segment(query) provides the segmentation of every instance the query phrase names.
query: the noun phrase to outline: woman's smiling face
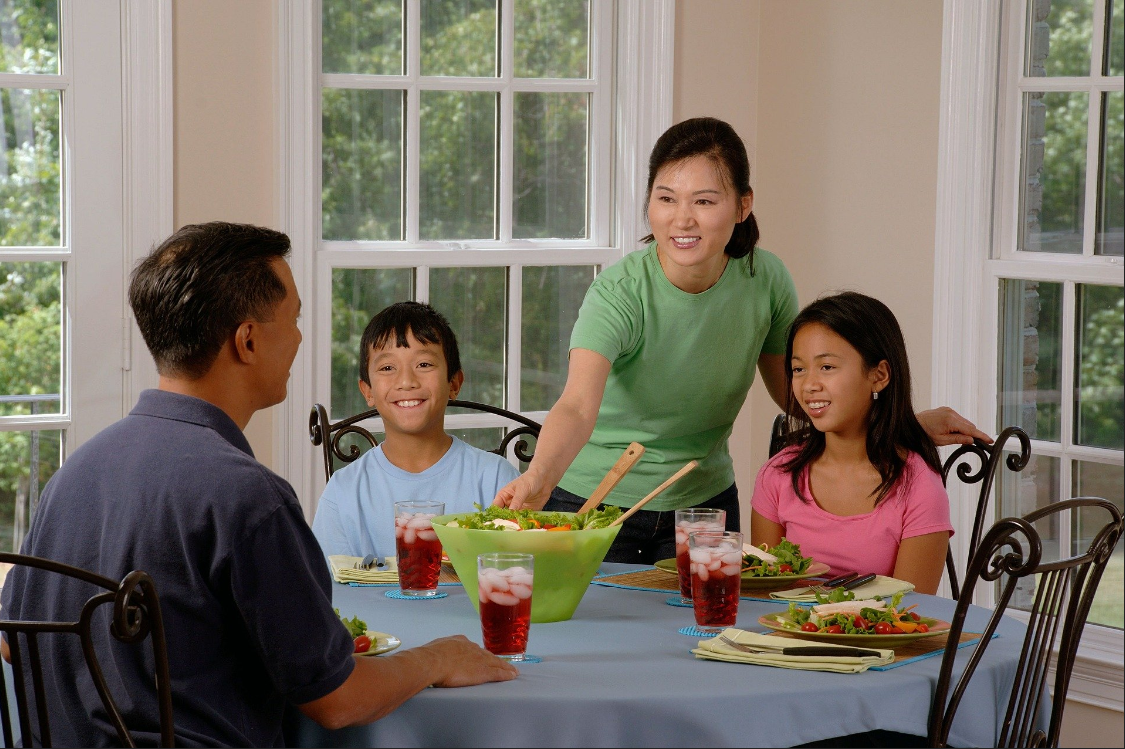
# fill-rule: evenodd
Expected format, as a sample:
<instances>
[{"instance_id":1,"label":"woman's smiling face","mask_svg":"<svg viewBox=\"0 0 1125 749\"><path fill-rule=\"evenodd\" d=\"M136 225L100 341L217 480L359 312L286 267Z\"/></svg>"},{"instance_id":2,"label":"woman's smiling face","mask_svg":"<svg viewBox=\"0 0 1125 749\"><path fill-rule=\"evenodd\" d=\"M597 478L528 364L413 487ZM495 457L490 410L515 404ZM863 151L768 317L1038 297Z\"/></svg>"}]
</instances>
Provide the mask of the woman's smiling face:
<instances>
[{"instance_id":1,"label":"woman's smiling face","mask_svg":"<svg viewBox=\"0 0 1125 749\"><path fill-rule=\"evenodd\" d=\"M712 161L706 156L694 156L665 166L657 173L648 201L648 219L657 243L661 264L670 280L684 291L695 292L704 290L717 281L726 265L725 249L737 224L749 213L752 207L752 195L739 197L730 187Z\"/></svg>"}]
</instances>

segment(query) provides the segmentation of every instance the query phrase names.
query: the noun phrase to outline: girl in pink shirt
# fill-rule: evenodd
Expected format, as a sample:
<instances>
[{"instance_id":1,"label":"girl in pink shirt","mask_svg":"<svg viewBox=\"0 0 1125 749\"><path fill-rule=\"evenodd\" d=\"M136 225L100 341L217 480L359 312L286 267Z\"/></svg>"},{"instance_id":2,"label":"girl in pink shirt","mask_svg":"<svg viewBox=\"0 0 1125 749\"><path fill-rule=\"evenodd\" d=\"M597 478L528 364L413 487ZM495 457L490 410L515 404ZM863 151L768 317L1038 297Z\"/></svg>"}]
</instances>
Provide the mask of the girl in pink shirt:
<instances>
[{"instance_id":1,"label":"girl in pink shirt","mask_svg":"<svg viewBox=\"0 0 1125 749\"><path fill-rule=\"evenodd\" d=\"M830 566L833 572L873 572L912 582L919 593L936 593L952 529L948 501L940 476L941 464L935 447L914 416L907 353L901 330L892 312L878 300L851 291L818 299L801 312L790 327L785 362L788 385L788 447L777 454L759 471L752 499L751 542L775 545L784 537L801 546L802 553Z\"/></svg>"}]
</instances>

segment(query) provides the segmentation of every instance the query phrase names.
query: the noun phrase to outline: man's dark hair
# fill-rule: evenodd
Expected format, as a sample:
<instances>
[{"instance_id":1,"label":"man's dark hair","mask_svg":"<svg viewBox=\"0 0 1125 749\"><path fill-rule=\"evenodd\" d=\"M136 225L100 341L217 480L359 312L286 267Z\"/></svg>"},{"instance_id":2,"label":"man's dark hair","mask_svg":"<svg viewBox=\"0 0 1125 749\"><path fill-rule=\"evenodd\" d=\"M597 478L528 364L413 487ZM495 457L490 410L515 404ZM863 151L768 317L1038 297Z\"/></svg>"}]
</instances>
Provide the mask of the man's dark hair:
<instances>
[{"instance_id":1,"label":"man's dark hair","mask_svg":"<svg viewBox=\"0 0 1125 749\"><path fill-rule=\"evenodd\" d=\"M881 301L856 292L846 291L819 298L799 312L789 329L784 363L786 372L788 425L786 431L786 442L800 446L779 468L791 474L793 490L803 501L808 501L799 485L802 472L824 452L826 441L824 433L817 430L793 393L793 348L796 335L805 325L816 324L824 326L842 338L860 354L868 371L886 360L890 375L889 383L872 403L868 419L866 443L868 459L880 473L881 482L875 491L877 506L903 476L906 462L900 448L919 454L930 468L940 475L943 470L936 447L916 418L912 401L912 388L907 349L901 329L893 312Z\"/></svg>"},{"instance_id":2,"label":"man's dark hair","mask_svg":"<svg viewBox=\"0 0 1125 749\"><path fill-rule=\"evenodd\" d=\"M740 199L753 194L749 181L750 169L745 145L732 126L721 120L711 117L700 117L683 121L668 128L658 139L650 155L645 207L645 215L647 220L647 207L657 174L664 167L697 156L704 156L712 162L721 177ZM749 257L750 268L753 273L753 251L760 237L759 227L751 210L744 220L736 224L724 252L732 258ZM655 237L650 233L642 241L651 243Z\"/></svg>"},{"instance_id":3,"label":"man's dark hair","mask_svg":"<svg viewBox=\"0 0 1125 749\"><path fill-rule=\"evenodd\" d=\"M390 305L375 315L367 325L362 335L360 349L360 379L370 386L368 370L371 351L385 346L393 334L396 347L408 347L407 332L411 332L416 340L425 344L440 344L446 361L449 381L462 369L456 337L447 319L430 305L413 301L406 301Z\"/></svg>"},{"instance_id":4,"label":"man's dark hair","mask_svg":"<svg viewBox=\"0 0 1125 749\"><path fill-rule=\"evenodd\" d=\"M283 259L290 253L290 240L284 233L253 225L214 222L184 226L167 239L133 269L128 300L140 330L160 374L195 379L207 373L228 337L246 320L267 321L272 318L276 307L286 296L285 284L270 265L276 259Z\"/></svg>"}]
</instances>

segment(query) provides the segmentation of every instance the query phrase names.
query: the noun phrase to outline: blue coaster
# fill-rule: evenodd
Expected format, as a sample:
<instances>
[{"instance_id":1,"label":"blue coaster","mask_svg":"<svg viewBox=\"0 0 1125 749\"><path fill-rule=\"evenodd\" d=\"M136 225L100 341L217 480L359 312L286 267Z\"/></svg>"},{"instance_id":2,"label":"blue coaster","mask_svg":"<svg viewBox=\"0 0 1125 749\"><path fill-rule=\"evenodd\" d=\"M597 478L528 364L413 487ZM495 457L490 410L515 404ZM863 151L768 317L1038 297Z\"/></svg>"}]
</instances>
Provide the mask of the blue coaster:
<instances>
[{"instance_id":1,"label":"blue coaster","mask_svg":"<svg viewBox=\"0 0 1125 749\"><path fill-rule=\"evenodd\" d=\"M695 637L706 638L712 638L718 635L718 632L705 632L693 626L687 626L679 629L678 632L681 634Z\"/></svg>"},{"instance_id":2,"label":"blue coaster","mask_svg":"<svg viewBox=\"0 0 1125 749\"><path fill-rule=\"evenodd\" d=\"M671 606L680 607L693 608L693 603L684 603L680 597L671 597L666 599L665 603Z\"/></svg>"},{"instance_id":3,"label":"blue coaster","mask_svg":"<svg viewBox=\"0 0 1125 749\"><path fill-rule=\"evenodd\" d=\"M531 655L525 654L524 658L519 661L513 661L512 664L516 666L520 666L525 664L529 664L538 663L542 662L542 658L538 656Z\"/></svg>"},{"instance_id":4,"label":"blue coaster","mask_svg":"<svg viewBox=\"0 0 1125 749\"><path fill-rule=\"evenodd\" d=\"M448 593L440 591L434 595L426 596L415 596L405 595L398 590L389 590L384 594L388 598L403 600L434 600L447 597Z\"/></svg>"}]
</instances>

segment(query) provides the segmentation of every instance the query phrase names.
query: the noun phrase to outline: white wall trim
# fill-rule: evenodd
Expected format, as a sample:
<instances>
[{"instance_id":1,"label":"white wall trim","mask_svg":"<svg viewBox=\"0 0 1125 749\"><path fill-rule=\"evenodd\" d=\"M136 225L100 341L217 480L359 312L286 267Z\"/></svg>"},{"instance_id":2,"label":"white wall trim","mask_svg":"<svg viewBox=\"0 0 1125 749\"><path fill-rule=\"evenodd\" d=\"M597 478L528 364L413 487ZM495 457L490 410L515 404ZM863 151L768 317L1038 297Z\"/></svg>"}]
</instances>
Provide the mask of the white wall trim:
<instances>
[{"instance_id":1,"label":"white wall trim","mask_svg":"<svg viewBox=\"0 0 1125 749\"><path fill-rule=\"evenodd\" d=\"M124 268L128 276L136 262L173 231L173 49L171 0L144 2L125 0L122 9L122 34L124 46L122 63L124 122L123 146L124 196ZM158 376L139 331L132 319L126 302L124 373L124 412L129 411L142 389L156 387Z\"/></svg>"},{"instance_id":2,"label":"white wall trim","mask_svg":"<svg viewBox=\"0 0 1125 749\"><path fill-rule=\"evenodd\" d=\"M311 4L300 0L279 0L277 7L275 78L275 119L277 136L276 171L278 176L277 207L278 229L289 234L293 249L290 260L295 281L305 312L298 324L305 339L293 364L288 388L289 396L274 412L273 462L276 471L292 483L310 522L322 487L317 464L319 457L308 440L308 414L316 393L312 322L316 305L316 290L313 283L315 257L320 235L319 199L320 187L320 102L319 55L320 17Z\"/></svg>"},{"instance_id":3,"label":"white wall trim","mask_svg":"<svg viewBox=\"0 0 1125 749\"><path fill-rule=\"evenodd\" d=\"M657 138L672 124L673 92L675 0L619 0L617 20L617 51L615 95L616 126L615 189L617 211L613 237L623 254L638 248L638 240L649 232L643 217L648 157Z\"/></svg>"}]
</instances>

